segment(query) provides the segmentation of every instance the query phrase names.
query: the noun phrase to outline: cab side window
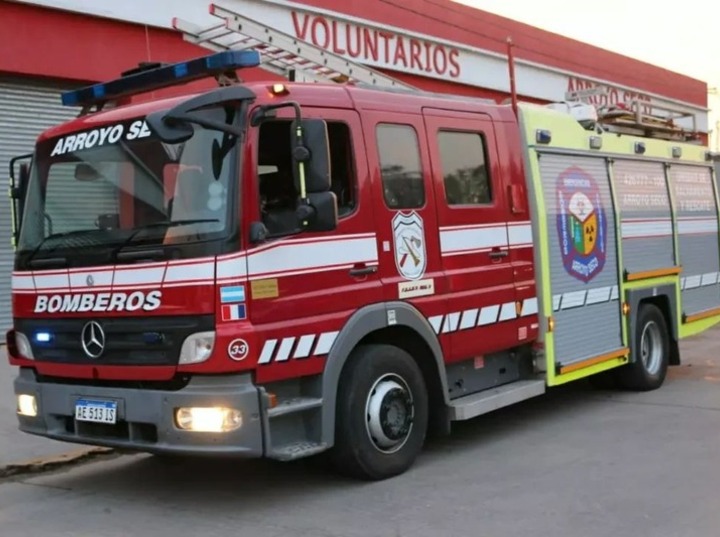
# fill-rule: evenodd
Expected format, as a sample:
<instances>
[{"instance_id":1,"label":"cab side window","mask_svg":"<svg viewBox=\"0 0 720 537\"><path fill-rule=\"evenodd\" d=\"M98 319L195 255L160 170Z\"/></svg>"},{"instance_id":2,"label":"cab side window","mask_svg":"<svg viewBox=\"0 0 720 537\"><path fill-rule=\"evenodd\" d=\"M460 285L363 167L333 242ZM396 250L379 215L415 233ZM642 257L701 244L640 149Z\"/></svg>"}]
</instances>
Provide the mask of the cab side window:
<instances>
[{"instance_id":1,"label":"cab side window","mask_svg":"<svg viewBox=\"0 0 720 537\"><path fill-rule=\"evenodd\" d=\"M271 236L287 235L300 230L295 214L299 191L294 184L291 155L291 120L271 120L260 125L258 155L258 173L261 217ZM327 120L330 149L331 189L336 195L338 202L338 212L341 219L353 213L357 204L357 184L350 128L345 122Z\"/></svg>"},{"instance_id":2,"label":"cab side window","mask_svg":"<svg viewBox=\"0 0 720 537\"><path fill-rule=\"evenodd\" d=\"M385 203L390 209L408 209L422 207L425 203L425 192L417 133L413 127L408 125L382 123L377 126L376 133Z\"/></svg>"},{"instance_id":3,"label":"cab side window","mask_svg":"<svg viewBox=\"0 0 720 537\"><path fill-rule=\"evenodd\" d=\"M486 156L486 148L482 134L473 132L445 131L438 132L438 141L444 181L445 193L448 205L482 205L492 203L493 199Z\"/></svg>"}]
</instances>

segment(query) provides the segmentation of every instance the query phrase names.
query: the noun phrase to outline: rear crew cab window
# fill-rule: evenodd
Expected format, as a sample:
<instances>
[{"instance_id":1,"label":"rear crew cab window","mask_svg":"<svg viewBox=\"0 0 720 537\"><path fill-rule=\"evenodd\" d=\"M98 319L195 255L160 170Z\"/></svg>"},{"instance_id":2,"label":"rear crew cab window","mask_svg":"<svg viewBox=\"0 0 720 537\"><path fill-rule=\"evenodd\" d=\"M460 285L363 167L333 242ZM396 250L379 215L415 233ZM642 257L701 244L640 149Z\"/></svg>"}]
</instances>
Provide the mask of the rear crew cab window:
<instances>
[{"instance_id":1,"label":"rear crew cab window","mask_svg":"<svg viewBox=\"0 0 720 537\"><path fill-rule=\"evenodd\" d=\"M376 132L385 203L388 207L394 209L407 209L423 207L425 201L425 194L417 133L413 127L407 125L389 124L378 124Z\"/></svg>"},{"instance_id":2,"label":"rear crew cab window","mask_svg":"<svg viewBox=\"0 0 720 537\"><path fill-rule=\"evenodd\" d=\"M442 131L438 132L438 140L446 198L448 205L475 205L488 204L493 201L486 156L484 139L480 133L451 131Z\"/></svg>"}]
</instances>

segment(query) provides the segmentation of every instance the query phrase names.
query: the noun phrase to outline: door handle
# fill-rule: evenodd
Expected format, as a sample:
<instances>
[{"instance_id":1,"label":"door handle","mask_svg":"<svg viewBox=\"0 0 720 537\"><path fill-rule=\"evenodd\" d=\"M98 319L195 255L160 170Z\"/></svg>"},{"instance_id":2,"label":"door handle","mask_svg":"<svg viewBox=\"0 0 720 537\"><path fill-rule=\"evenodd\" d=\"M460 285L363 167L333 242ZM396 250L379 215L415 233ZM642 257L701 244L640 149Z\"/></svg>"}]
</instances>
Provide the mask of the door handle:
<instances>
[{"instance_id":1,"label":"door handle","mask_svg":"<svg viewBox=\"0 0 720 537\"><path fill-rule=\"evenodd\" d=\"M350 269L349 272L351 276L356 277L372 274L376 273L378 269L377 266L357 266Z\"/></svg>"},{"instance_id":2,"label":"door handle","mask_svg":"<svg viewBox=\"0 0 720 537\"><path fill-rule=\"evenodd\" d=\"M498 248L492 250L489 254L490 257L496 259L507 257L510 253L506 250L501 250Z\"/></svg>"}]
</instances>

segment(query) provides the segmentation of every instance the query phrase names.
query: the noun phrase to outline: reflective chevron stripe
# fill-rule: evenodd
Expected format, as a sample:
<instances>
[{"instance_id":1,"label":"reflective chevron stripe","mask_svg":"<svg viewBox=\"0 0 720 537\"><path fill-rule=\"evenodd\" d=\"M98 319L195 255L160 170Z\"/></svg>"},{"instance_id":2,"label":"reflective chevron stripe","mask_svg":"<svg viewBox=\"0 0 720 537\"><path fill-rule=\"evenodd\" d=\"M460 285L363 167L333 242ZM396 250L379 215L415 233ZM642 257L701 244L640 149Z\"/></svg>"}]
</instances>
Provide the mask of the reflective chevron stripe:
<instances>
[{"instance_id":1,"label":"reflective chevron stripe","mask_svg":"<svg viewBox=\"0 0 720 537\"><path fill-rule=\"evenodd\" d=\"M618 286L607 286L584 290L553 295L553 311L566 310L586 306L614 301L619 299L618 290Z\"/></svg>"},{"instance_id":2,"label":"reflective chevron stripe","mask_svg":"<svg viewBox=\"0 0 720 537\"><path fill-rule=\"evenodd\" d=\"M718 284L720 279L720 273L716 272L711 272L700 275L694 275L681 278L681 289L683 290L709 286Z\"/></svg>"},{"instance_id":3,"label":"reflective chevron stripe","mask_svg":"<svg viewBox=\"0 0 720 537\"><path fill-rule=\"evenodd\" d=\"M537 297L524 299L520 306L514 301L501 304L490 305L442 315L432 316L428 320L436 334L460 331L483 326L487 326L532 315L538 313L538 304Z\"/></svg>"},{"instance_id":4,"label":"reflective chevron stripe","mask_svg":"<svg viewBox=\"0 0 720 537\"><path fill-rule=\"evenodd\" d=\"M487 306L432 317L428 319L436 334L460 331L482 326L486 326L536 314L538 310L537 298L533 297L524 300L520 306L515 302ZM262 365L287 361L293 359L323 356L328 354L339 333L338 331L320 333L266 340L261 351L258 364Z\"/></svg>"},{"instance_id":5,"label":"reflective chevron stripe","mask_svg":"<svg viewBox=\"0 0 720 537\"><path fill-rule=\"evenodd\" d=\"M267 364L273 362L284 362L290 359L300 359L307 358L311 356L320 356L328 354L339 332L336 331L332 332L326 332L319 334L308 334L300 336L266 340L258 360L258 364Z\"/></svg>"}]
</instances>

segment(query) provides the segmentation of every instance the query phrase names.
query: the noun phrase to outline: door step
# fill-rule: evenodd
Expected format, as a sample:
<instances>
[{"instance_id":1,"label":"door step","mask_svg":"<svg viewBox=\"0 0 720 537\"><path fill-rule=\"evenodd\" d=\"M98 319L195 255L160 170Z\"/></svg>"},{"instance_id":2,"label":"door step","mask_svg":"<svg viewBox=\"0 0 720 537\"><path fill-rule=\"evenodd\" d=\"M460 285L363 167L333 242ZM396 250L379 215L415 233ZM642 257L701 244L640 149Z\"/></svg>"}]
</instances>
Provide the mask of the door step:
<instances>
[{"instance_id":1,"label":"door step","mask_svg":"<svg viewBox=\"0 0 720 537\"><path fill-rule=\"evenodd\" d=\"M268 457L274 459L282 461L289 461L309 456L323 452L327 449L327 445L323 443L319 443L304 441L299 441L289 444L283 445L273 449L268 453Z\"/></svg>"},{"instance_id":2,"label":"door step","mask_svg":"<svg viewBox=\"0 0 720 537\"><path fill-rule=\"evenodd\" d=\"M545 393L546 387L544 380L523 380L459 398L450 403L450 416L452 420L457 421L466 420L492 411Z\"/></svg>"}]
</instances>

